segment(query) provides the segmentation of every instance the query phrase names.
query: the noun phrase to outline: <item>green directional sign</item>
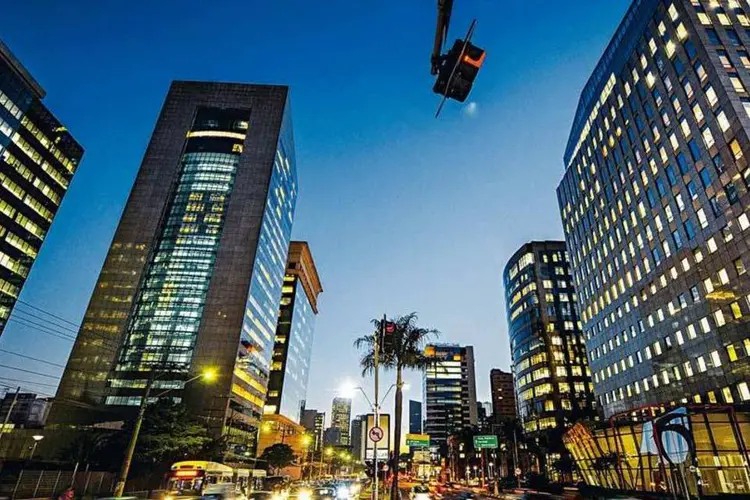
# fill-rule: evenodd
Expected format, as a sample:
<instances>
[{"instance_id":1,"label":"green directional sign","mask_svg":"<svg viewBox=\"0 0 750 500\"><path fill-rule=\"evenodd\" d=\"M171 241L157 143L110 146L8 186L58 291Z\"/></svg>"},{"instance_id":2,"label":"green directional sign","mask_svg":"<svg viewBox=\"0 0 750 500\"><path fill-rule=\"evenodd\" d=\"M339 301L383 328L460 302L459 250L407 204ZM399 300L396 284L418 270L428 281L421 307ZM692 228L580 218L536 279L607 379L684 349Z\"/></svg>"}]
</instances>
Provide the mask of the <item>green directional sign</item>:
<instances>
[{"instance_id":1,"label":"green directional sign","mask_svg":"<svg viewBox=\"0 0 750 500\"><path fill-rule=\"evenodd\" d=\"M426 448L430 446L430 436L426 434L407 434L406 439L406 443L409 447L418 448Z\"/></svg>"},{"instance_id":2,"label":"green directional sign","mask_svg":"<svg viewBox=\"0 0 750 500\"><path fill-rule=\"evenodd\" d=\"M474 449L493 449L498 448L498 443L497 436L493 435L478 435L473 437Z\"/></svg>"}]
</instances>

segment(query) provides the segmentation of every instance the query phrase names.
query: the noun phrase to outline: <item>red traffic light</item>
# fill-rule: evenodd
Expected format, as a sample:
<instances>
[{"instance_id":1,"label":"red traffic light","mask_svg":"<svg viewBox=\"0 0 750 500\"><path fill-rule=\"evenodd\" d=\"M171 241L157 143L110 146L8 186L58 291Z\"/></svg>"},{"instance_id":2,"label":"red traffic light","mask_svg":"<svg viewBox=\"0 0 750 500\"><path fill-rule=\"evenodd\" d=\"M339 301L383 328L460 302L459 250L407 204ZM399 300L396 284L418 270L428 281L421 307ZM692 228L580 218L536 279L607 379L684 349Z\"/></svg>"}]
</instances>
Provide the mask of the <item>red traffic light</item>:
<instances>
[{"instance_id":1,"label":"red traffic light","mask_svg":"<svg viewBox=\"0 0 750 500\"><path fill-rule=\"evenodd\" d=\"M385 333L387 333L391 334L395 332L396 328L396 327L395 323L391 322L386 322L385 327Z\"/></svg>"}]
</instances>

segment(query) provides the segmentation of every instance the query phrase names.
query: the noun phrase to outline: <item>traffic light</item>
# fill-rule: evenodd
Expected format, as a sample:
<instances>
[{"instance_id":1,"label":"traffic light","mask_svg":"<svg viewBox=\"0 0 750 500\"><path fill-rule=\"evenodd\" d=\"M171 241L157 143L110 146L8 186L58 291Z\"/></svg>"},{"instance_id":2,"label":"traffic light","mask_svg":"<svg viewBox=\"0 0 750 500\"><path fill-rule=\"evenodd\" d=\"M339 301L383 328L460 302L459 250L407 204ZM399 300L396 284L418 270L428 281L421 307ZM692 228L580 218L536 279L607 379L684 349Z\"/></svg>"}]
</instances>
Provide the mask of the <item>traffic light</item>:
<instances>
[{"instance_id":1,"label":"traffic light","mask_svg":"<svg viewBox=\"0 0 750 500\"><path fill-rule=\"evenodd\" d=\"M381 320L380 336L380 340L379 344L381 353L385 353L392 352L394 345L394 340L396 329L395 323L385 320Z\"/></svg>"},{"instance_id":2,"label":"traffic light","mask_svg":"<svg viewBox=\"0 0 750 500\"><path fill-rule=\"evenodd\" d=\"M458 39L454 44L450 51L440 59L437 70L438 76L432 91L436 93L463 103L472 89L473 83L485 59L486 54L484 50L466 41Z\"/></svg>"}]
</instances>

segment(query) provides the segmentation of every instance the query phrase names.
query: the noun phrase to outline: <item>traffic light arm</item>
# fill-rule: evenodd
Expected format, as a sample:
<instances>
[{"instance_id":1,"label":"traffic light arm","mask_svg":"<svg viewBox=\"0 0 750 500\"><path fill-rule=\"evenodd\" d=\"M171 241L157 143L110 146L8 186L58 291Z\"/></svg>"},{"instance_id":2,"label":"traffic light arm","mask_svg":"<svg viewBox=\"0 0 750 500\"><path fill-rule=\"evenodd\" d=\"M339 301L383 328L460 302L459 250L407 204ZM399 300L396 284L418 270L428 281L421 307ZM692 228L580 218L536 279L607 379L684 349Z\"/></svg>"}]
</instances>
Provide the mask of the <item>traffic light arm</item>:
<instances>
[{"instance_id":1,"label":"traffic light arm","mask_svg":"<svg viewBox=\"0 0 750 500\"><path fill-rule=\"evenodd\" d=\"M472 38L476 23L476 18L471 23L458 58L457 59L455 64L452 69L449 77L446 83L445 88L444 96L439 105L435 117L438 118L443 106L448 98L448 91L455 74L459 66L463 61L468 47ZM478 65L472 60L471 64L479 67L484 60L484 53Z\"/></svg>"},{"instance_id":2,"label":"traffic light arm","mask_svg":"<svg viewBox=\"0 0 750 500\"><path fill-rule=\"evenodd\" d=\"M453 4L453 0L438 0L438 11L435 37L431 61L431 75L437 75L441 57L442 48L447 38L448 31Z\"/></svg>"}]
</instances>

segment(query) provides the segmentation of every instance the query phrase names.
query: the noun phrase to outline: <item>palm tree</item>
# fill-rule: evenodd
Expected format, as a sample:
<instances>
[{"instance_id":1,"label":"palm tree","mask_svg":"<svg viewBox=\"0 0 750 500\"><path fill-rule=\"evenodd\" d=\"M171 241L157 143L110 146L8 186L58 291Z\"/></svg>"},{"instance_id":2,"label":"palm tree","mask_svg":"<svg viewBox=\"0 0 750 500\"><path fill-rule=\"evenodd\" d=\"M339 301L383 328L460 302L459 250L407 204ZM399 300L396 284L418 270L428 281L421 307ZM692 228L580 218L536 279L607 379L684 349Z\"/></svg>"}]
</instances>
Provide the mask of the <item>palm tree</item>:
<instances>
[{"instance_id":1,"label":"palm tree","mask_svg":"<svg viewBox=\"0 0 750 500\"><path fill-rule=\"evenodd\" d=\"M381 351L379 357L379 364L385 368L396 370L395 417L394 437L395 447L393 466L392 498L398 498L398 481L401 432L403 388L402 374L404 369L422 370L432 363L432 359L424 356L424 348L430 338L439 336L439 331L435 329L423 328L417 325L418 315L414 312L389 320L395 327L392 339ZM382 320L375 319L371 321L375 328L375 333L358 338L353 345L363 353L360 362L363 377L374 370L374 349Z\"/></svg>"}]
</instances>

